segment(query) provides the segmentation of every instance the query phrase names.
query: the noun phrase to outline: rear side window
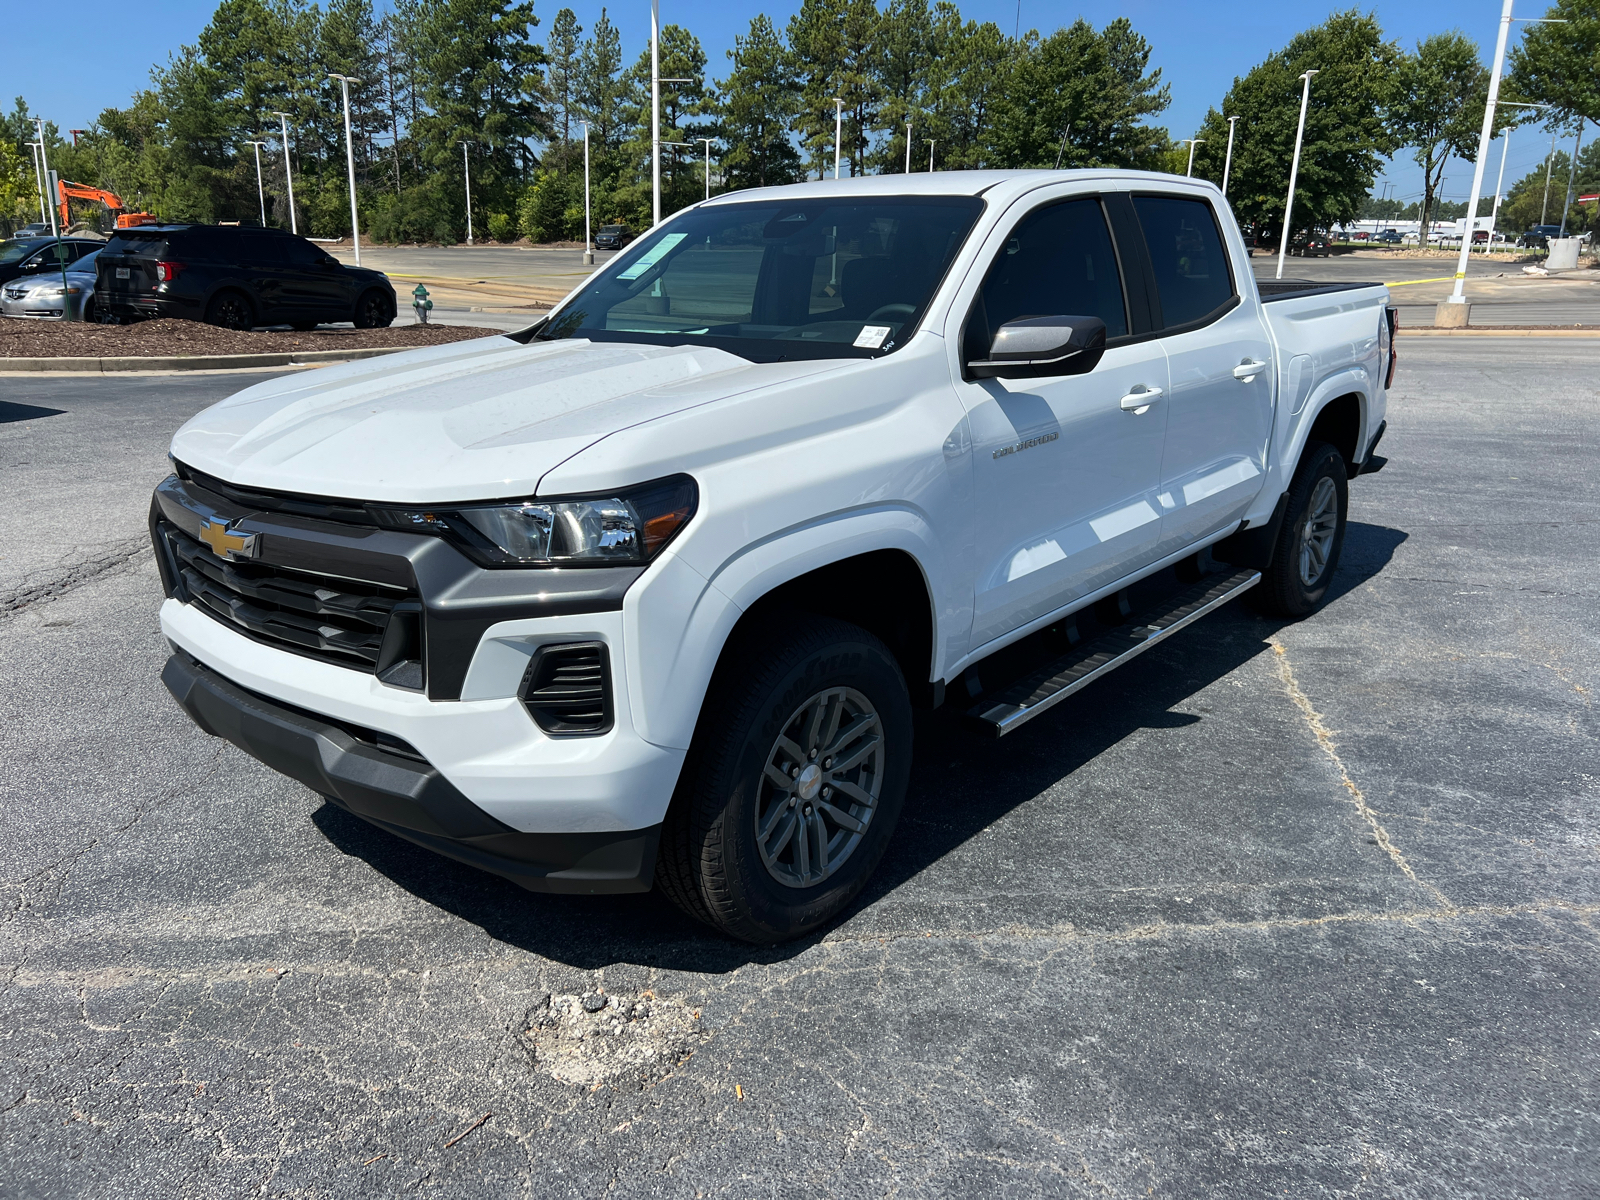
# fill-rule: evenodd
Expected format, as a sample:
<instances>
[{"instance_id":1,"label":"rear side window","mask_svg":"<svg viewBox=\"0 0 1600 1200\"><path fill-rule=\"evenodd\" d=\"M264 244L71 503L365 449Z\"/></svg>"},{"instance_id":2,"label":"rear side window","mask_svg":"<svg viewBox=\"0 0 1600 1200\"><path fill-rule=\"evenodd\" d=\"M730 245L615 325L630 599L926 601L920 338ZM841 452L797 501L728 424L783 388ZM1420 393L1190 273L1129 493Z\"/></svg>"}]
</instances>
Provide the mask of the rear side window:
<instances>
[{"instance_id":1,"label":"rear side window","mask_svg":"<svg viewBox=\"0 0 1600 1200\"><path fill-rule=\"evenodd\" d=\"M1128 334L1123 288L1111 236L1101 204L1097 199L1077 199L1047 206L1024 217L1000 251L985 280L966 329L968 357L985 357L997 330L1008 321L1037 316L1095 316L1105 322L1108 339Z\"/></svg>"},{"instance_id":2,"label":"rear side window","mask_svg":"<svg viewBox=\"0 0 1600 1200\"><path fill-rule=\"evenodd\" d=\"M279 236L278 241L286 261L291 265L302 266L317 265L324 259L325 253L307 240L294 236Z\"/></svg>"},{"instance_id":3,"label":"rear side window","mask_svg":"<svg viewBox=\"0 0 1600 1200\"><path fill-rule=\"evenodd\" d=\"M1160 301L1163 325L1168 328L1198 322L1215 314L1234 298L1234 288L1226 252L1210 205L1204 201L1164 196L1134 196L1133 203L1143 229Z\"/></svg>"}]
</instances>

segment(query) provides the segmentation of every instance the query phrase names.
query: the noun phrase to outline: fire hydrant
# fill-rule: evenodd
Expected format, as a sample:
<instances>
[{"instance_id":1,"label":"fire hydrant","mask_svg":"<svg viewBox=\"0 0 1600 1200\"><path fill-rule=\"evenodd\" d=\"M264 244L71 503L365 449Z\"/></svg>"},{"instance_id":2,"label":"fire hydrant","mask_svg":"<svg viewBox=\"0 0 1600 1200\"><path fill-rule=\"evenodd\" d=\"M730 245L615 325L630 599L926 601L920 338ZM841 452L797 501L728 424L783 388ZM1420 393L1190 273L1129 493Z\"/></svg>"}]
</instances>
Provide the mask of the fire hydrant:
<instances>
[{"instance_id":1,"label":"fire hydrant","mask_svg":"<svg viewBox=\"0 0 1600 1200\"><path fill-rule=\"evenodd\" d=\"M428 324L428 313L433 307L433 301L428 298L428 291L420 282L415 288L413 294L413 306L418 324Z\"/></svg>"}]
</instances>

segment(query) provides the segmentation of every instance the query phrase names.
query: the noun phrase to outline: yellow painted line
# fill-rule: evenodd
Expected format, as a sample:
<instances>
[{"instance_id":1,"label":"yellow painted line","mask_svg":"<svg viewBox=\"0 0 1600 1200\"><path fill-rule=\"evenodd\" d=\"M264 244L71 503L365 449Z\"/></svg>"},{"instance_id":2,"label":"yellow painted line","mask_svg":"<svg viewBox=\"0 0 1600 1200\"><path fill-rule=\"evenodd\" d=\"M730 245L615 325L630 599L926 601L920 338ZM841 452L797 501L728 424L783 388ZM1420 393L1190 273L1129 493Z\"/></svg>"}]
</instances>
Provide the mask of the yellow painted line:
<instances>
[{"instance_id":1,"label":"yellow painted line","mask_svg":"<svg viewBox=\"0 0 1600 1200\"><path fill-rule=\"evenodd\" d=\"M1406 286L1416 284L1423 284L1441 282L1453 282L1456 276L1434 278L1391 282L1386 282L1385 286L1389 287Z\"/></svg>"}]
</instances>

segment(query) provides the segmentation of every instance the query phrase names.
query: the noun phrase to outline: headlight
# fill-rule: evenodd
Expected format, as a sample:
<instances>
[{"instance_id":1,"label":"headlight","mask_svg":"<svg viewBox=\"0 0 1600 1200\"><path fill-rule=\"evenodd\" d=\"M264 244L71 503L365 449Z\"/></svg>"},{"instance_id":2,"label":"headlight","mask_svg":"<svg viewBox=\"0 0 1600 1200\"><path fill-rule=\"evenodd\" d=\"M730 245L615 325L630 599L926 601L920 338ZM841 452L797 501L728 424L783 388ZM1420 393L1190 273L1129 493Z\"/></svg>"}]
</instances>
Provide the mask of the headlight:
<instances>
[{"instance_id":1,"label":"headlight","mask_svg":"<svg viewBox=\"0 0 1600 1200\"><path fill-rule=\"evenodd\" d=\"M45 289L43 294L48 297L59 297L64 294L71 295L81 295L83 289L74 285L70 285L64 288L59 284L53 287Z\"/></svg>"},{"instance_id":2,"label":"headlight","mask_svg":"<svg viewBox=\"0 0 1600 1200\"><path fill-rule=\"evenodd\" d=\"M532 500L488 505L455 505L426 509L387 509L380 512L385 525L444 536L482 565L494 567L582 566L643 564L653 558L693 516L697 502L697 486L688 476L675 476L606 496Z\"/></svg>"}]
</instances>

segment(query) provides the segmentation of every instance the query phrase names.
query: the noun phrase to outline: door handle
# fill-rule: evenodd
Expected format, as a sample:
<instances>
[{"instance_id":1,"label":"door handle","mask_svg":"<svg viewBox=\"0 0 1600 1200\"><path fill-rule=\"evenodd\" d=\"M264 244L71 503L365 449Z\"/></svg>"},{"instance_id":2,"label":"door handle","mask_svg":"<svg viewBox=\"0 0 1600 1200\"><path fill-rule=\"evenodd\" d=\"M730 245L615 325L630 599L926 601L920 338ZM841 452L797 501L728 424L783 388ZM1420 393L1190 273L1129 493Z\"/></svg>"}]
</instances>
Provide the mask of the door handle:
<instances>
[{"instance_id":1,"label":"door handle","mask_svg":"<svg viewBox=\"0 0 1600 1200\"><path fill-rule=\"evenodd\" d=\"M1246 359L1238 366L1233 369L1233 377L1247 383L1253 380L1255 376L1267 368L1268 364L1264 362Z\"/></svg>"},{"instance_id":2,"label":"door handle","mask_svg":"<svg viewBox=\"0 0 1600 1200\"><path fill-rule=\"evenodd\" d=\"M1123 396L1120 401L1121 410L1140 415L1147 411L1153 402L1161 397L1164 390L1158 387L1146 387L1141 390L1133 392Z\"/></svg>"}]
</instances>

